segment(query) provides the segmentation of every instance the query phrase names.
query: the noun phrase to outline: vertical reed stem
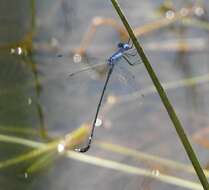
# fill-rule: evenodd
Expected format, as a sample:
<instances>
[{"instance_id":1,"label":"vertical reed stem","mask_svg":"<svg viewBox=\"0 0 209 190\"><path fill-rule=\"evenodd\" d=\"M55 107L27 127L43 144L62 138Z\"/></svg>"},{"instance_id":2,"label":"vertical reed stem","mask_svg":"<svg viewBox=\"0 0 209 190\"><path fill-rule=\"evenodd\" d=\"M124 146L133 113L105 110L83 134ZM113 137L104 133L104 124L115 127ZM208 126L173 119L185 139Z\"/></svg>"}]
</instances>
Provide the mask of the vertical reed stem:
<instances>
[{"instance_id":1,"label":"vertical reed stem","mask_svg":"<svg viewBox=\"0 0 209 190\"><path fill-rule=\"evenodd\" d=\"M113 5L124 25L133 43L147 70L151 78L164 105L172 122L181 141L193 166L197 174L202 185L205 190L209 190L209 185L207 179L199 162L191 145L177 116L165 92L156 75L149 61L137 39L134 34L132 29L127 20L118 3L117 0L111 0L111 1Z\"/></svg>"}]
</instances>

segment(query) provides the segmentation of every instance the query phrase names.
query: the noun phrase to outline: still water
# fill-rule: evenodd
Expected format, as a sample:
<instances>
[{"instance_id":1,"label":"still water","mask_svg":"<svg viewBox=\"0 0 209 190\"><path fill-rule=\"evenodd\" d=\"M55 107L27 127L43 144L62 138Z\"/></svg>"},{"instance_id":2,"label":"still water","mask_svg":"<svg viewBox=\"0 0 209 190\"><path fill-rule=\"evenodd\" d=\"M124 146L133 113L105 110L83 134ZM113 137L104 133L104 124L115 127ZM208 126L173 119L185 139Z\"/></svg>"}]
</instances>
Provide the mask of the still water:
<instances>
[{"instance_id":1,"label":"still water","mask_svg":"<svg viewBox=\"0 0 209 190\"><path fill-rule=\"evenodd\" d=\"M117 29L113 28L111 22L121 27L121 23L110 2L93 0L27 1L22 1L11 4L6 1L0 1L0 65L0 134L32 141L45 143L61 137L80 127L84 123L92 123L105 78L105 69L94 69L69 78L69 74L92 64L104 62L115 50L116 44L121 40ZM141 161L135 157L113 152L100 146L99 142L111 143L190 165L189 161L164 108L142 63L133 68L121 61L126 71L120 75L113 75L108 86L105 99L99 114L102 123L101 127L96 128L95 138L91 148L86 154L128 165L143 168L198 183L196 175L165 167L148 160ZM207 2L198 1L196 15L190 17L195 20L184 22L174 22L174 24L151 31L146 32L140 37L140 41L168 95L186 131L189 136L202 165L206 167L208 162L208 155L207 146L203 146L195 137L200 133L203 139L207 140L208 114L209 71L208 60L208 31ZM54 153L44 154L46 159L38 169L31 172L27 172L40 157L36 157L6 166L4 161L20 156L34 150L30 147L21 145L16 142L3 141L0 135L0 185L2 190L32 190L41 189L59 190L75 189L146 189L184 189L181 183L173 184L148 177L110 169L89 164ZM121 0L120 3L131 24L135 28L165 18L162 6L163 1L133 1ZM88 46L82 50L85 55L79 63L75 63L73 55L80 45L87 31L91 31L92 37ZM184 7L190 7L194 1L181 1L173 5L166 1L167 9L180 11ZM95 33L90 27L91 23L98 25ZM107 22L103 18L110 19ZM127 80L128 74L131 79ZM183 48L180 44L184 44Z\"/></svg>"}]
</instances>

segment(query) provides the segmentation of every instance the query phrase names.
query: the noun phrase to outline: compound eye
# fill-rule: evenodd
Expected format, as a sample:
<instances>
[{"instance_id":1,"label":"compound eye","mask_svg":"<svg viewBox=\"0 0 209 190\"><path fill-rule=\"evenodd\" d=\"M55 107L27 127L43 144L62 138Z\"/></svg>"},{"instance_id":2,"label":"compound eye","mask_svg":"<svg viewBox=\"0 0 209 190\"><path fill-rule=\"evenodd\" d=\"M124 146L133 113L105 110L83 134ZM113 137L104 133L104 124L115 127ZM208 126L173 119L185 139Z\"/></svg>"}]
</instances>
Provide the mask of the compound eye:
<instances>
[{"instance_id":1,"label":"compound eye","mask_svg":"<svg viewBox=\"0 0 209 190\"><path fill-rule=\"evenodd\" d=\"M123 43L118 43L118 47L121 48L123 47Z\"/></svg>"},{"instance_id":2,"label":"compound eye","mask_svg":"<svg viewBox=\"0 0 209 190\"><path fill-rule=\"evenodd\" d=\"M130 47L128 44L124 44L124 49L129 49Z\"/></svg>"}]
</instances>

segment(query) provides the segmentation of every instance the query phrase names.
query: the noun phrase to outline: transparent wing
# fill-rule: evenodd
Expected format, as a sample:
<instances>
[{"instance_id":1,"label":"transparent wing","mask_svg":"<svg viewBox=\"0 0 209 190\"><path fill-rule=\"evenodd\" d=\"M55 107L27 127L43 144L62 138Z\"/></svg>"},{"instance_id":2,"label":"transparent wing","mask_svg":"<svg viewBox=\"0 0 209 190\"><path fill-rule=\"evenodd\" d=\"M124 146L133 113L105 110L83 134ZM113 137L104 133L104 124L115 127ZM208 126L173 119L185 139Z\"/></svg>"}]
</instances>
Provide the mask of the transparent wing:
<instances>
[{"instance_id":1,"label":"transparent wing","mask_svg":"<svg viewBox=\"0 0 209 190\"><path fill-rule=\"evenodd\" d=\"M71 108L70 112L71 117L78 117L80 114L79 120L81 122L85 121L92 122L95 115L95 111L100 97L107 71L107 66L106 61L100 59L87 57L82 57L82 60L75 62L71 57L71 61L68 61L68 73L66 77L65 76L65 81L67 85L66 93L68 93L70 100Z\"/></svg>"},{"instance_id":2,"label":"transparent wing","mask_svg":"<svg viewBox=\"0 0 209 190\"><path fill-rule=\"evenodd\" d=\"M103 59L103 60L98 58L86 56L84 57L80 57L80 55L74 55L73 58L73 62L75 66L76 64L78 69L75 69L77 70L71 72L70 74L69 72L69 77L79 74L80 74L83 72L92 70L91 71L99 72L97 73L104 71L106 68L107 64L107 60Z\"/></svg>"},{"instance_id":3,"label":"transparent wing","mask_svg":"<svg viewBox=\"0 0 209 190\"><path fill-rule=\"evenodd\" d=\"M130 93L139 89L139 85L137 84L136 83L134 74L131 71L131 69L137 69L134 66L139 64L140 62L139 58L133 53L136 53L132 51L129 56L126 56L129 61L130 61L132 65L128 64L128 62L124 59L122 59L115 63L116 64L114 68L113 76L111 76L113 82L114 81L118 85L114 87L114 91L117 91L118 88L122 89L123 92L121 92L126 94L130 92ZM100 78L104 78L107 71L107 59L102 59L94 57L87 56L83 57L80 57L79 55L74 55L74 57L70 59L74 62L70 65L72 66L69 73L68 77L69 79L74 78L84 78L81 76L87 75L91 78L95 79L95 75L96 76Z\"/></svg>"},{"instance_id":4,"label":"transparent wing","mask_svg":"<svg viewBox=\"0 0 209 190\"><path fill-rule=\"evenodd\" d=\"M86 56L82 57L79 55L73 55L75 56L71 56L71 63L69 67L68 81L73 84L73 81L81 81L77 83L81 86L85 84L84 80L86 83L88 79L93 79L94 81L100 78L100 82L105 78L107 70L107 60L94 57ZM135 50L132 51L128 52L129 56L126 55L127 59L129 60L132 65L128 64L128 62L124 59L123 58L119 60L114 64L116 64L114 68L113 74L112 74L110 83L113 81L113 84L110 84L110 85L111 91L118 95L128 94L133 92L139 89L140 87L139 83L136 82L134 74L130 70L138 68L132 66L139 65L140 61L137 55L136 57L134 53ZM63 57L65 56L60 56ZM69 62L70 58L68 61Z\"/></svg>"},{"instance_id":5,"label":"transparent wing","mask_svg":"<svg viewBox=\"0 0 209 190\"><path fill-rule=\"evenodd\" d=\"M135 80L135 76L131 71L131 70L136 68L137 67L132 67L127 64L124 60L121 60L121 61L117 63L114 69L113 76L113 81L118 81L116 84L115 90L114 90L117 94L121 96L121 95L125 95L131 93L132 93L140 89L140 84Z\"/></svg>"},{"instance_id":6,"label":"transparent wing","mask_svg":"<svg viewBox=\"0 0 209 190\"><path fill-rule=\"evenodd\" d=\"M137 53L136 49L132 49L123 54L126 56L124 58L129 65L131 66L135 66L141 63L142 62L140 58L137 54Z\"/></svg>"}]
</instances>

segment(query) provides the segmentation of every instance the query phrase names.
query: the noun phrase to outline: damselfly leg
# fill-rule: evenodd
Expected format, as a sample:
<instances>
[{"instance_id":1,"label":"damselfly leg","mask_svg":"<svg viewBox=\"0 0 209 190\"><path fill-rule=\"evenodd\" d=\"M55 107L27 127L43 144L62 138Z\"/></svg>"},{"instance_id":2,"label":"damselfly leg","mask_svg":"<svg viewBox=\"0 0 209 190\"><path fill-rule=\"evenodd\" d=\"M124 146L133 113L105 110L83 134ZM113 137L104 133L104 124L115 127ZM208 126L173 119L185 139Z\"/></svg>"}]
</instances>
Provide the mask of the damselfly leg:
<instances>
[{"instance_id":1,"label":"damselfly leg","mask_svg":"<svg viewBox=\"0 0 209 190\"><path fill-rule=\"evenodd\" d=\"M141 60L138 60L132 63L133 62L129 61L129 59L125 56L127 55L123 55L122 58L124 58L127 63L131 66L134 66L141 63Z\"/></svg>"},{"instance_id":2,"label":"damselfly leg","mask_svg":"<svg viewBox=\"0 0 209 190\"><path fill-rule=\"evenodd\" d=\"M130 37L127 42L128 45L129 43L129 46L131 42L130 50L131 49L133 48L133 42L132 44Z\"/></svg>"},{"instance_id":3,"label":"damselfly leg","mask_svg":"<svg viewBox=\"0 0 209 190\"><path fill-rule=\"evenodd\" d=\"M127 42L127 43L129 46L129 50L123 54L127 56L132 56L133 57L137 55L137 52L131 53L133 52L130 52L128 51L133 49L133 42L130 41L130 37Z\"/></svg>"}]
</instances>

